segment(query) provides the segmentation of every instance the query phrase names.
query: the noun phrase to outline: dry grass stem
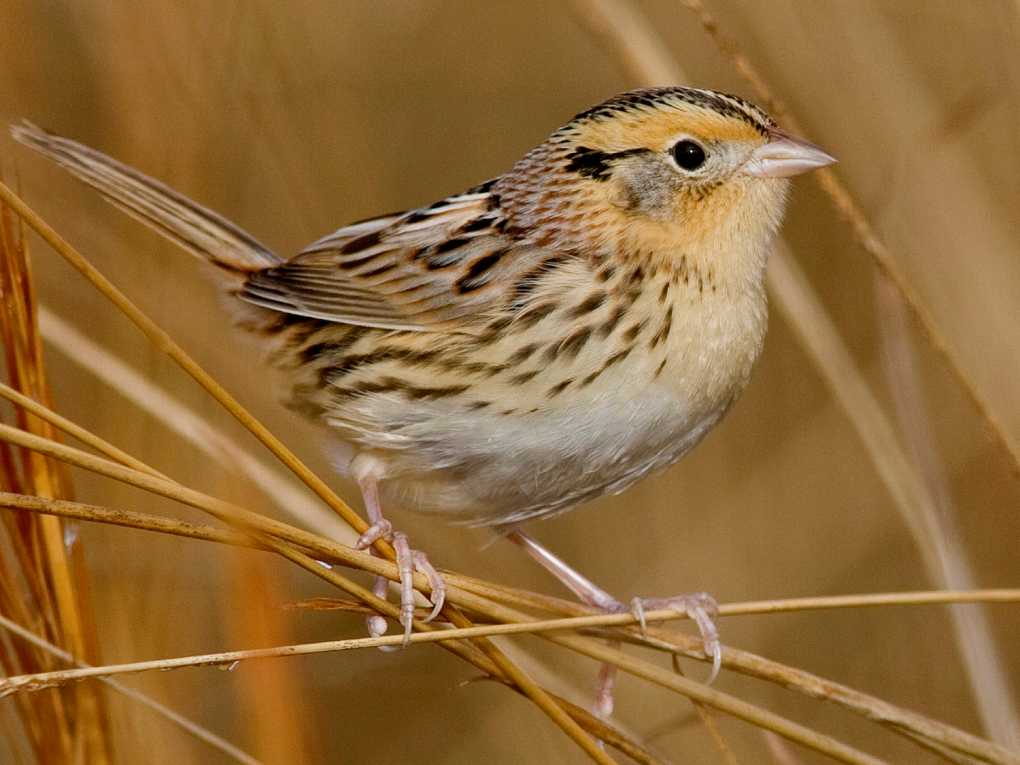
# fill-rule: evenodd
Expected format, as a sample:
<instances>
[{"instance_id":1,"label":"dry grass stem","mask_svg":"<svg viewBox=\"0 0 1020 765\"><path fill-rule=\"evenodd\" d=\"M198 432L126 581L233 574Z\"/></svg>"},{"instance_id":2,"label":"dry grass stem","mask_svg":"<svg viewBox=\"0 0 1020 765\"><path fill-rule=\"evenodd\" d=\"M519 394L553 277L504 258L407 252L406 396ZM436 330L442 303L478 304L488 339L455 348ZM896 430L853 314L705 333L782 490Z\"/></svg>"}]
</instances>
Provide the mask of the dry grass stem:
<instances>
[{"instance_id":1,"label":"dry grass stem","mask_svg":"<svg viewBox=\"0 0 1020 765\"><path fill-rule=\"evenodd\" d=\"M801 338L809 354L815 358L837 400L864 444L876 470L894 498L919 548L930 580L940 587L965 587L972 582L964 551L956 543L944 515L938 512L936 498L903 449L892 424L854 362L827 313L807 286L807 280L793 259L788 256L773 264L770 273L772 285L780 285L792 299L782 307L800 316L801 322L791 322L795 332L811 327ZM975 689L975 699L985 721L999 721L989 729L1000 733L1000 740L1008 742L1016 729L1014 706L1005 683L1005 670L992 666L998 653L987 627L976 615L951 611L962 656ZM988 651L974 655L976 646L985 646Z\"/></svg>"},{"instance_id":2,"label":"dry grass stem","mask_svg":"<svg viewBox=\"0 0 1020 765\"><path fill-rule=\"evenodd\" d=\"M357 536L353 529L318 503L286 474L281 472L275 465L267 463L216 429L183 403L149 380L73 326L42 305L39 310L39 324L44 339L61 353L112 388L218 464L235 467L238 474L258 487L282 513L325 536L352 545Z\"/></svg>"},{"instance_id":3,"label":"dry grass stem","mask_svg":"<svg viewBox=\"0 0 1020 765\"><path fill-rule=\"evenodd\" d=\"M85 258L5 184L0 183L0 198L59 254L89 281L140 329L153 344L172 359L257 438L334 511L359 533L367 529L367 523L341 499L288 448L259 422L216 381L203 369L164 331L132 302ZM384 544L378 547L380 553L392 556L392 549Z\"/></svg>"},{"instance_id":4,"label":"dry grass stem","mask_svg":"<svg viewBox=\"0 0 1020 765\"><path fill-rule=\"evenodd\" d=\"M547 635L548 640L600 662L612 664L629 674L685 696L692 700L776 733L788 739L842 762L875 765L883 761L825 735L742 700L676 674L607 646L599 641L571 635L554 634Z\"/></svg>"},{"instance_id":5,"label":"dry grass stem","mask_svg":"<svg viewBox=\"0 0 1020 765\"><path fill-rule=\"evenodd\" d=\"M974 603L1005 603L1020 602L1020 588L944 591L922 591L807 597L719 604L719 616L758 615L813 610L866 607ZM263 550L268 549L252 536L231 530L189 523L138 512L104 507L77 502L0 492L0 507L57 515L78 520L97 522ZM572 610L587 615L594 615L591 609L583 605L501 585L497 589L502 593L517 595L513 603L530 605L539 604L539 610L554 611ZM319 556L327 562L353 565L348 557L340 558L331 554L337 543L330 543L328 548L306 548L310 554ZM458 589L474 592L481 580L447 571L446 575ZM372 558L364 558L365 570L396 577L392 566ZM330 608L330 598L319 598L322 608ZM688 618L676 614L674 618Z\"/></svg>"},{"instance_id":6,"label":"dry grass stem","mask_svg":"<svg viewBox=\"0 0 1020 765\"><path fill-rule=\"evenodd\" d=\"M0 198L56 251L81 273L123 312L157 347L168 355L205 389L350 526L360 533L367 529L367 523L346 504L285 445L269 431L160 328L5 184L0 183ZM592 738L543 690L510 661L491 643L483 639L477 644L493 663L596 762L611 765L611 760ZM452 606L444 607L446 618L459 626L471 626ZM392 546L380 539L374 546L384 557L393 560L395 556ZM304 566L303 555L277 545L277 552ZM372 594L358 587L359 592L347 591L360 596ZM416 626L422 630L426 623L419 621ZM386 603L375 598L377 605Z\"/></svg>"},{"instance_id":7,"label":"dry grass stem","mask_svg":"<svg viewBox=\"0 0 1020 765\"><path fill-rule=\"evenodd\" d=\"M612 663L637 676L688 696L715 708L778 733L790 739L847 763L874 765L880 761L830 738L752 705L611 649L605 649L599 642L562 636L551 636L552 640L598 660ZM323 650L343 650L353 647L371 647L366 642L379 645L375 640L400 642L400 637L386 637L304 646L290 646L278 649L262 649L158 662L57 672L35 680L10 678L0 682L0 693L11 692L17 688L32 689L41 681L45 687L63 682L101 675L110 670L114 673L164 669L179 665L228 664L248 658L319 652ZM442 630L431 637L418 633L411 638L417 641L451 641L454 636L451 631ZM328 580L336 576L331 572L315 572L315 563L309 559L304 567ZM677 614L655 612L658 618L676 618ZM297 561L300 555L281 551L287 557ZM473 628L477 630L502 629L496 626ZM615 618L633 622L627 615ZM590 619L603 620L613 617L601 616ZM561 620L554 628L563 629ZM504 625L503 630L514 625Z\"/></svg>"},{"instance_id":8,"label":"dry grass stem","mask_svg":"<svg viewBox=\"0 0 1020 765\"><path fill-rule=\"evenodd\" d=\"M58 429L114 460L122 464L158 477L167 478L164 475L154 470L137 459L90 432L19 392L0 382L0 396Z\"/></svg>"},{"instance_id":9,"label":"dry grass stem","mask_svg":"<svg viewBox=\"0 0 1020 765\"><path fill-rule=\"evenodd\" d=\"M675 678L653 666L602 646L596 642L579 638L571 640L550 635L552 640L598 660L616 664L627 671L755 724L761 724L795 741L827 753L846 762L868 762L867 757L826 737L739 700L713 691L706 697L702 696L702 686L682 678ZM332 583L392 618L396 617L396 607L374 598L370 593L332 571L323 570L313 559L283 546L275 548L278 553L297 563L310 572ZM451 586L450 599L462 599L466 607L487 611L501 621L527 621L528 616L507 608L490 605ZM65 458L75 457L82 466L92 461L105 462L99 458L94 458L58 444L44 445L29 434L13 434L0 427L0 436L31 442ZM502 675L496 665L488 663L485 657L472 656L459 650L457 645L444 642L444 646L463 656L496 677ZM366 564L383 562L368 556L354 554ZM941 724L927 721L937 732ZM433 625L415 625L422 629L431 630ZM332 543L332 547L342 551L342 546ZM794 673L783 673L784 679ZM144 476L149 482L158 480ZM284 526L273 521L273 526ZM724 667L728 661L724 655ZM345 553L342 558L351 557Z\"/></svg>"},{"instance_id":10,"label":"dry grass stem","mask_svg":"<svg viewBox=\"0 0 1020 765\"><path fill-rule=\"evenodd\" d=\"M753 655L727 648L724 652L723 665L818 697L823 696L896 730L906 729L926 740L947 741L949 745L990 754L989 762L1009 762L1007 751L954 729L840 685ZM391 564L369 556L352 552L349 548L239 509L192 491L159 485L167 483L70 448L0 426L0 436L98 472L171 497L229 519L233 513L256 526L266 524L265 528L313 551L317 557L332 556L343 562L393 578L397 575ZM449 595L451 601L501 621L525 621L530 618L514 610L493 604L452 586ZM396 608L390 604L375 602L370 594L345 580L333 583L392 618ZM671 641L683 638L660 638L660 647L704 660L699 640L691 637L683 649ZM607 659L602 646L587 641L566 646L600 660ZM310 557L285 554L318 577L332 579ZM746 710L738 706L723 710L753 722L760 722L762 718L745 716ZM629 670L655 675L657 669L639 662L637 671L632 663ZM801 732L797 727L776 732L793 735L795 740L812 745L799 737ZM660 684L680 692L686 692L660 678ZM494 665L480 664L481 668L495 670ZM571 604L572 608L584 610L583 606ZM625 655L611 652L618 658Z\"/></svg>"},{"instance_id":11,"label":"dry grass stem","mask_svg":"<svg viewBox=\"0 0 1020 765\"><path fill-rule=\"evenodd\" d=\"M195 722L187 718L145 694L108 678L97 678L120 694L150 709L159 716L164 718L233 760L248 765L260 765L259 761L239 748ZM71 654L43 639L0 614L0 626L38 648L63 661L81 668L89 668L89 665L77 659Z\"/></svg>"},{"instance_id":12,"label":"dry grass stem","mask_svg":"<svg viewBox=\"0 0 1020 765\"><path fill-rule=\"evenodd\" d=\"M33 691L83 679L170 669L233 664L248 660L335 652L402 645L403 635L387 635L382 637L348 639L210 654L26 675L0 679L0 697L16 691ZM947 593L943 592L889 593L831 598L820 597L761 603L724 604L720 606L720 615L778 613L809 609L971 602L1020 602L1020 589ZM485 636L533 634L556 631L578 631L586 628L632 626L639 622L633 614L603 614L486 625L413 634L409 640L413 644L457 640ZM686 614L666 609L645 612L645 621L650 624L687 618ZM27 503L14 505L7 497L0 495L0 506L26 507ZM212 541L225 541L211 535L206 538Z\"/></svg>"},{"instance_id":13,"label":"dry grass stem","mask_svg":"<svg viewBox=\"0 0 1020 765\"><path fill-rule=\"evenodd\" d=\"M719 604L720 617L772 614L814 610L891 606L1020 602L1020 588L993 588L995 589L920 591L807 597ZM79 502L0 492L0 507L57 515L62 517L121 526L261 550L269 549L255 537L237 531L196 524L133 511L103 507ZM503 595L515 595L505 601L554 612L573 611L581 615L607 617L581 604L500 585L489 588ZM327 562L347 565L396 578L395 568L390 564L356 553L358 562L352 563L349 555L335 556L337 544L323 539L327 546L311 547L306 537L287 539ZM446 575L457 588L473 593L483 589L481 580L446 570ZM329 608L329 598L319 598L322 608ZM674 618L687 618L685 614L674 614ZM613 615L614 620L624 615Z\"/></svg>"},{"instance_id":14,"label":"dry grass stem","mask_svg":"<svg viewBox=\"0 0 1020 765\"><path fill-rule=\"evenodd\" d=\"M944 536L924 521L935 500L901 448L893 428L810 285L798 269L788 247L781 241L770 268L770 286L779 308L804 345L868 449L868 454L918 542L933 582L948 583ZM1020 450L995 416L969 377L965 374L922 301L906 279L863 212L832 170L823 170L815 175L843 218L851 224L857 239L890 281L921 326L928 341L942 357L992 433L1016 465L1020 465ZM656 36L638 11L626 2L602 0L577 4L602 20L603 37L626 69L639 81L649 84L659 81L671 65L675 83L686 79L662 44L648 44L648 36ZM976 694L983 717L1000 741L1014 740L1018 726L1012 700L1004 681L1005 669L994 666L996 650L974 657L975 647L964 642L960 645L975 687L992 677ZM782 123L796 132L804 132L731 39L723 34L700 0L683 0L683 4L695 12L711 37ZM977 635L979 645L991 645L987 632L971 619L958 623L958 634ZM612 24L607 21L632 16L642 19ZM639 28L639 35L627 32Z\"/></svg>"},{"instance_id":15,"label":"dry grass stem","mask_svg":"<svg viewBox=\"0 0 1020 765\"><path fill-rule=\"evenodd\" d=\"M717 721L715 712L710 708L700 702L693 702L693 706L696 715L702 724L719 753L722 760L726 765L739 765L736 755L723 736ZM673 671L680 675L685 675L675 652L670 658Z\"/></svg>"},{"instance_id":16,"label":"dry grass stem","mask_svg":"<svg viewBox=\"0 0 1020 765\"><path fill-rule=\"evenodd\" d=\"M909 330L907 310L895 291L883 276L877 275L875 281L876 309L880 314L883 365L900 426L921 480L927 489L927 501L920 509L923 514L919 519L938 561L938 570L932 573L935 584L941 588L970 589L975 586L976 579L961 540L957 511L952 498L944 468L935 446L937 442L927 411L925 394L916 366ZM992 634L991 626L983 609L952 607L950 614L975 701L985 728L994 740L1020 750L1020 719L1007 678L1006 664Z\"/></svg>"},{"instance_id":17,"label":"dry grass stem","mask_svg":"<svg viewBox=\"0 0 1020 765\"><path fill-rule=\"evenodd\" d=\"M1017 764L1017 755L998 745L946 724L931 719L850 687L736 648L725 647L723 651L723 668L775 683L817 699L836 704L915 742L946 747L951 750L976 756L984 762ZM652 627L644 637L635 635L631 638L647 646L701 660L705 660L700 640L694 637L676 633L668 633Z\"/></svg>"},{"instance_id":18,"label":"dry grass stem","mask_svg":"<svg viewBox=\"0 0 1020 765\"><path fill-rule=\"evenodd\" d=\"M314 550L320 548L326 540L314 535L174 483L49 440L0 424L0 438L92 471L200 509L259 537L265 546L365 603L382 615L395 618L399 615L397 606L377 598L369 591L335 572L324 569L321 564L292 545ZM523 683L526 687L521 689L531 698L540 698L550 716L562 714L562 709L543 691L507 662L492 657L501 655L489 641L479 640L479 645L490 663L480 663L480 656L457 644L443 646L512 685ZM327 542L332 556L347 564L397 578L395 568L391 563L359 552L335 542ZM453 609L445 612L451 622L463 627L471 625ZM414 628L430 632L434 626L417 620ZM427 580L419 575L415 584L428 593ZM577 722L570 720L570 726L578 731ZM599 757L606 756L598 749Z\"/></svg>"},{"instance_id":19,"label":"dry grass stem","mask_svg":"<svg viewBox=\"0 0 1020 765\"><path fill-rule=\"evenodd\" d=\"M442 642L442 647L471 662L491 676L515 688L528 697L558 725L596 762L612 765L613 761L595 742L575 718L549 694L521 671L485 638L474 638L476 648L465 646L455 642ZM370 605L379 613L394 619L398 617L399 608L379 599L368 590L360 587L333 571L325 571L317 561L287 546L276 545L270 540L266 541L277 553ZM456 626L467 627L471 624L455 607L443 609L449 620ZM431 632L439 628L435 625L415 619L414 628L423 632Z\"/></svg>"},{"instance_id":20,"label":"dry grass stem","mask_svg":"<svg viewBox=\"0 0 1020 765\"><path fill-rule=\"evenodd\" d=\"M924 553L932 582L944 588L969 588L974 584L968 560L953 526L954 515L945 482L940 477L923 410L923 394L914 374L904 309L909 313L979 414L993 438L1011 458L1014 470L1020 470L1020 448L974 383L966 373L932 315L906 277L860 205L832 169L824 169L814 176L842 218L849 224L859 245L869 254L879 269L878 304L888 321L882 322L887 377L895 382L891 386L903 433L912 447L912 462L919 467L919 474L904 479L919 489L906 504L900 504ZM986 620L980 610L955 608L950 610L956 637L982 721L995 740L1013 747L1020 747L1020 717L1006 678L1008 674ZM759 98L765 102L784 125L803 134L803 126L775 94L735 40L724 32L701 0L681 0L698 17L705 31ZM883 413L876 403L866 411L872 427L857 427L865 442L883 439ZM840 378L829 378L830 386L847 407ZM812 302L805 278L796 276L804 303ZM860 416L859 410L848 408L851 421ZM896 463L902 467L907 461L905 454ZM829 336L839 341L834 329ZM815 315L823 313L819 305ZM891 444L898 451L898 441Z\"/></svg>"},{"instance_id":21,"label":"dry grass stem","mask_svg":"<svg viewBox=\"0 0 1020 765\"><path fill-rule=\"evenodd\" d=\"M252 660L348 651L402 645L404 636L396 634L370 638L355 638L255 649L249 649L112 665L95 666L0 678L0 698L22 691L36 691L86 679L176 669L229 665ZM638 620L631 614L603 614L598 615L486 625L464 628L437 629L431 632L419 632L411 635L409 643L416 644L460 640L477 637L516 635L568 630L572 631L590 627L628 626L637 624ZM656 610L645 613L648 624L685 618L683 614L670 610Z\"/></svg>"},{"instance_id":22,"label":"dry grass stem","mask_svg":"<svg viewBox=\"0 0 1020 765\"><path fill-rule=\"evenodd\" d=\"M705 661L700 638L651 626L644 636L629 615L604 615L572 602L444 571L449 590L443 623L425 624L416 613L412 643L434 642L532 701L597 763L613 761L594 741L598 738L640 763L660 762L641 744L535 682L489 640L491 636L531 634L690 699L725 763L736 761L708 710L720 711L842 762L875 764L881 760L831 737L683 676L676 661L679 656ZM23 512L0 514L3 524L41 513L52 529L69 519L111 524L271 552L339 590L348 599L331 601L344 610L378 613L395 620L398 609L337 570L341 566L398 579L390 546L380 543L378 559L335 541L335 529L317 535L184 486L53 411L44 396L13 386L0 387L0 395L15 404L20 428L0 424L0 460L17 451L31 452L30 465L45 465L54 487L67 476L54 468L57 460L194 507L229 525L226 529L60 499L58 493L0 485L0 506ZM783 246L773 265L772 288L796 332L853 423L881 477L921 543L928 566L939 566L939 551L917 509L929 499L930 490L903 453L889 423L824 310ZM1003 747L828 680L734 648L724 648L723 667L841 706L952 762L1018 763L1018 757ZM343 520L345 540L367 527L365 522L201 368L177 344L7 187L0 184L0 197L139 327L156 346L176 361ZM123 364L111 374L101 348L81 349L82 334L50 314L48 333L65 353L133 399L208 454L237 466L239 474L272 474L267 493L283 506L298 494L257 458L231 444L198 417ZM112 674L213 665L256 659L395 645L403 641L401 635L297 644L117 665L11 672L0 684L0 695L10 694L17 705L61 695L16 693ZM574 0L585 22L643 82L667 83L682 80L669 51L643 15L615 0ZM816 609L1020 600L1020 590L974 590L890 593L724 604L720 615L770 614ZM674 672L602 642L602 636L670 654ZM871 231L853 220L853 201L844 191L843 209L867 249L876 245L863 240ZM103 457L58 443L53 428L64 431ZM649 613L650 621L678 620L683 616L669 611ZM701 12L703 24L714 24L700 2L684 3ZM1015 460L1018 454L1006 435L996 430ZM415 588L427 594L427 580L416 574ZM68 589L51 612L66 611ZM203 443L202 431L214 434L215 445ZM967 388L979 407L984 406L975 389ZM91 684L73 688L80 699ZM946 357L955 374L961 375L951 355ZM315 507L301 518L313 518L322 508ZM35 630L38 624L28 619L20 622ZM889 255L878 241L878 255ZM745 76L757 76L749 65Z\"/></svg>"},{"instance_id":23,"label":"dry grass stem","mask_svg":"<svg viewBox=\"0 0 1020 765\"><path fill-rule=\"evenodd\" d=\"M776 715L716 691L703 691L703 686L660 670L646 662L632 659L621 652L603 648L596 640L550 636L550 640L602 662L615 664L626 671L702 702L757 725L762 725L806 746L825 752L845 762L871 762L865 756L855 750ZM241 524L243 528L265 534L267 528L292 537L300 544L315 547L314 536L244 510L177 485L0 424L0 438L95 471L186 503L230 521ZM314 559L269 537L263 537L264 543L279 554L372 607L378 612L391 618L397 618L397 607L376 597L370 592L332 570L326 570ZM467 607L486 611L502 622L517 622L530 620L526 614L490 603L451 587L448 596L453 603L462 600ZM476 651L455 642L446 641L439 644L504 682L509 680L506 668L492 659L492 655L479 656ZM347 562L360 562L367 569L372 562L384 563L367 555L355 553L335 543L331 547ZM416 622L415 627L422 631L433 631L434 625Z\"/></svg>"},{"instance_id":24,"label":"dry grass stem","mask_svg":"<svg viewBox=\"0 0 1020 765\"><path fill-rule=\"evenodd\" d=\"M91 609L88 572L85 567L82 547L59 517L32 517L4 520L0 549L0 612L32 625L52 640L85 657L99 656ZM10 390L48 402L50 397L37 321L37 308L29 257L21 222L7 206L0 203L0 337ZM80 756L100 765L110 762L111 750L105 701L98 689L81 687L72 692L36 702L17 704L18 721L38 762L61 762ZM64 466L34 451L9 449L0 450L0 488L15 488L48 498L66 497L73 491ZM0 647L0 670L4 673L45 670L55 666L51 655L25 643L5 641ZM56 434L48 423L15 408L14 420L19 427L49 439Z\"/></svg>"}]
</instances>

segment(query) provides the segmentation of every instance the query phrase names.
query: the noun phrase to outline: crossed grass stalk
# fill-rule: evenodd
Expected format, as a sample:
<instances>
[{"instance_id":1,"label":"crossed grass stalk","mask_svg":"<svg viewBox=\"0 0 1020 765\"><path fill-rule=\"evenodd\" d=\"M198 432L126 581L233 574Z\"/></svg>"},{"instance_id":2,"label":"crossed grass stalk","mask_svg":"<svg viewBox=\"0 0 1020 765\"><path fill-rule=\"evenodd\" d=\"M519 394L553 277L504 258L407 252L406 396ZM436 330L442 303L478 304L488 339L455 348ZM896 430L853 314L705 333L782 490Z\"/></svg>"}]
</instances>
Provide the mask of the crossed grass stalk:
<instances>
[{"instance_id":1,"label":"crossed grass stalk","mask_svg":"<svg viewBox=\"0 0 1020 765\"><path fill-rule=\"evenodd\" d=\"M445 572L449 590L444 626L416 621L414 642L435 642L467 661L489 677L528 697L597 763L614 762L597 741L604 742L639 763L657 763L663 760L642 744L578 706L541 688L488 639L489 635L529 632L596 661L611 663L630 674L690 698L700 707L724 712L846 763L878 763L882 761L839 741L735 697L607 645L600 640L613 627L612 638L705 662L699 638L667 632L653 626L642 632L629 615L595 615L581 605ZM379 545L380 558L192 489L170 478L29 397L3 385L0 393L18 406L97 451L101 457L17 427L0 424L0 440L195 507L228 524L228 529L199 526L143 514L42 497L7 494L0 496L2 506L91 521L111 522L146 530L265 550L284 558L339 589L361 607L395 619L397 607L381 599L336 569L351 568L399 580L389 545ZM951 762L1019 763L1020 758L995 744L811 674L736 649L725 648L722 666L840 704L913 740ZM9 188L0 183L0 199L117 306L162 350L177 362L239 420L358 534L367 524L203 370L164 332ZM136 666L83 668L0 679L0 694L49 687L89 677L104 676L143 669L230 663L246 659L385 645L400 638L386 637L168 660ZM752 613L801 608L875 604L882 600L909 603L973 600L1020 600L1020 590L991 592L890 595L846 600L832 599L723 606L723 613ZM674 612L658 611L646 615L649 623L679 618ZM702 717L725 754L726 748L711 717ZM416 575L415 587L427 593L428 580ZM535 619L533 611L573 618ZM477 627L472 620L481 618L494 623Z\"/></svg>"},{"instance_id":2,"label":"crossed grass stalk","mask_svg":"<svg viewBox=\"0 0 1020 765\"><path fill-rule=\"evenodd\" d=\"M6 515L0 521L0 542L6 542L0 549L0 612L7 613L87 657L98 656L97 643L91 624L87 569L83 564L80 546L65 545L64 528L59 518ZM42 401L50 400L42 359L42 345L34 322L37 306L24 246L24 227L7 208L0 208L0 341L9 380ZM109 762L110 749L107 734L107 709L95 687L80 686L70 692L16 700L15 710L23 732L22 740L37 759L56 762L69 759L73 750L99 765ZM0 485L4 490L28 492L46 498L69 497L70 481L66 467L37 453L18 451L0 442ZM44 670L58 665L50 654L18 641L0 641L0 668L6 673ZM51 425L22 411L15 411L15 420L24 430L46 436L53 436Z\"/></svg>"},{"instance_id":3,"label":"crossed grass stalk","mask_svg":"<svg viewBox=\"0 0 1020 765\"><path fill-rule=\"evenodd\" d=\"M838 216L847 224L857 246L872 260L875 272L875 298L880 322L884 369L900 425L899 431L911 453L910 458L900 447L891 423L859 374L827 313L798 269L788 267L793 258L786 251L772 272L771 285L785 314L866 445L874 465L892 495L920 551L930 580L941 588L956 589L971 587L975 577L957 529L957 513L932 436L933 428L925 408L923 387L912 351L909 318L965 396L992 443L1009 459L1014 478L1020 474L1020 447L974 381L966 374L957 354L859 202L830 167L813 176ZM982 611L951 608L950 617L982 725L993 740L1020 748L1020 715L1007 681L1008 673ZM680 0L743 81L780 121L799 133L804 129L741 47L700 0ZM636 13L624 0L585 0L592 3L614 4L622 13ZM627 46L635 39L616 35L618 45Z\"/></svg>"},{"instance_id":4,"label":"crossed grass stalk","mask_svg":"<svg viewBox=\"0 0 1020 765\"><path fill-rule=\"evenodd\" d=\"M875 269L876 300L883 330L884 370L892 391L900 433L886 414L827 311L785 241L779 240L768 274L768 287L779 309L852 426L919 549L930 581L945 589L970 588L975 577L956 528L956 513L931 436L932 428L923 401L923 387L913 358L907 316L965 395L990 439L1009 461L1014 477L1020 473L1020 445L1005 427L985 395L965 371L956 352L860 204L832 167L812 174L861 251L869 257ZM630 78L643 85L674 84L688 79L658 32L630 0L572 0L576 18L594 34ZM997 742L1020 748L1020 716L1009 687L1007 672L983 611L953 607L950 611L955 635L983 727ZM678 0L678 6L692 13L704 32L758 100L786 127L803 134L803 127L738 43L701 0ZM910 455L902 448L898 435L909 445Z\"/></svg>"},{"instance_id":5,"label":"crossed grass stalk","mask_svg":"<svg viewBox=\"0 0 1020 765\"><path fill-rule=\"evenodd\" d=\"M597 762L612 762L594 739L599 739L639 762L661 762L656 755L627 735L535 684L486 638L498 634L531 633L689 697L726 763L737 762L708 710L721 710L844 762L875 763L880 760L781 717L683 677L675 663L678 655L705 661L698 638L666 632L654 626L639 631L629 615L600 616L577 604L445 571L451 591L443 625L417 623L413 642L434 642L466 659L488 676L529 697ZM343 590L347 599L320 599L308 606L395 615L397 609L319 561L396 578L391 549L384 542L376 546L383 558L372 558L328 538L265 517L185 487L30 398L4 386L1 395L105 456L96 456L18 429L0 425L0 439L197 507L228 523L228 529L196 525L127 510L100 507L40 496L0 494L0 506L271 551ZM886 418L850 359L831 322L783 246L770 280L779 302L843 406L856 413L853 421L894 498L907 517L926 501L925 492L899 448ZM723 666L842 706L910 739L950 763L1020 763L1020 756L995 744L836 683L737 649L725 648ZM238 419L357 534L366 524L161 330L4 185L0 197L109 298L161 349L175 360ZM626 67L640 81L682 81L682 74L661 42L629 5L613 0L575 0L580 14L608 43ZM228 664L248 659L370 647L400 642L399 636L348 640L36 674L0 681L0 694L93 678L157 668ZM921 603L1017 601L1018 590L965 592L910 593L723 605L722 615L802 609ZM999 442L1016 462L1017 449L954 360L918 299L895 269L885 268L899 293L920 321L928 341L942 354ZM834 175L822 184L842 214L850 220L856 238L881 267L890 265L888 252ZM775 103L763 81L696 0L684 1L763 100ZM675 662L672 672L591 639L606 637L669 653ZM670 611L647 614L651 623L680 617ZM425 593L428 583L418 576L415 585ZM535 619L535 612L560 618ZM255 761L240 752L234 759Z\"/></svg>"}]
</instances>

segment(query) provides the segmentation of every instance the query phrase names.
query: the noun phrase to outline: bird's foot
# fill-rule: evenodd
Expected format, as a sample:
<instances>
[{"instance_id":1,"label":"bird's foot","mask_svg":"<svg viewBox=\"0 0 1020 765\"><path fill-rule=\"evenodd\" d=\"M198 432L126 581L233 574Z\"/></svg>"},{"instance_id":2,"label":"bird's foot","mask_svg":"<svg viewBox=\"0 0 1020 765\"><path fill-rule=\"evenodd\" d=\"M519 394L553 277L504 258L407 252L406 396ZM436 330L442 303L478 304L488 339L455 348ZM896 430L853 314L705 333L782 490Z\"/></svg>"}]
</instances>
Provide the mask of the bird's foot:
<instances>
[{"instance_id":1,"label":"bird's foot","mask_svg":"<svg viewBox=\"0 0 1020 765\"><path fill-rule=\"evenodd\" d=\"M523 549L537 562L552 574L574 593L581 602L607 613L633 613L644 634L647 627L644 617L645 610L671 609L688 616L694 621L700 631L706 656L712 660L712 670L708 682L714 681L721 667L721 644L714 618L719 613L715 600L705 592L666 598L635 598L626 606L517 527L508 531L507 538ZM602 719L608 718L613 711L616 667L605 663L600 669L594 711Z\"/></svg>"},{"instance_id":2,"label":"bird's foot","mask_svg":"<svg viewBox=\"0 0 1020 765\"><path fill-rule=\"evenodd\" d=\"M712 670L706 683L711 684L717 676L721 667L721 646L718 629L713 619L718 615L717 603L711 596L703 592L664 598L633 598L629 604L621 603L597 587L581 599L587 604L609 613L630 613L638 620L643 636L648 628L645 619L645 611L669 609L686 615L694 621L700 631L705 654L712 660ZM599 671L593 712L603 720L611 717L614 707L614 697L616 674L616 666L604 663Z\"/></svg>"},{"instance_id":3,"label":"bird's foot","mask_svg":"<svg viewBox=\"0 0 1020 765\"><path fill-rule=\"evenodd\" d=\"M630 611L639 622L643 635L646 631L645 612L651 610L672 610L687 615L698 627L702 640L704 653L712 660L712 670L706 683L711 684L717 677L721 668L722 652L718 628L714 620L718 615L718 604L712 596L704 592L688 594L664 598L633 598L628 608L620 605L619 611Z\"/></svg>"},{"instance_id":4,"label":"bird's foot","mask_svg":"<svg viewBox=\"0 0 1020 765\"><path fill-rule=\"evenodd\" d=\"M365 531L356 542L356 549L365 550L382 538L394 546L400 581L400 609L399 620L404 629L403 647L408 646L413 626L415 603L413 577L415 570L427 578L431 591L430 598L433 608L424 621L432 621L441 611L445 601L446 586L441 576L422 551L412 549L405 534L394 530L391 523L384 518L380 518ZM367 619L368 631L373 638L385 634L387 628L386 618L374 614ZM385 577L376 577L373 591L378 597L385 598L388 582Z\"/></svg>"},{"instance_id":5,"label":"bird's foot","mask_svg":"<svg viewBox=\"0 0 1020 765\"><path fill-rule=\"evenodd\" d=\"M643 615L647 610L670 609L686 615L694 621L700 631L706 655L712 660L713 669L708 682L714 681L721 667L721 645L714 619L718 614L718 604L709 594L702 592L663 598L633 598L628 606L622 603L521 530L513 528L506 537L525 550L529 555L570 589L581 602L607 613L632 613L639 622L643 635L648 628Z\"/></svg>"}]
</instances>

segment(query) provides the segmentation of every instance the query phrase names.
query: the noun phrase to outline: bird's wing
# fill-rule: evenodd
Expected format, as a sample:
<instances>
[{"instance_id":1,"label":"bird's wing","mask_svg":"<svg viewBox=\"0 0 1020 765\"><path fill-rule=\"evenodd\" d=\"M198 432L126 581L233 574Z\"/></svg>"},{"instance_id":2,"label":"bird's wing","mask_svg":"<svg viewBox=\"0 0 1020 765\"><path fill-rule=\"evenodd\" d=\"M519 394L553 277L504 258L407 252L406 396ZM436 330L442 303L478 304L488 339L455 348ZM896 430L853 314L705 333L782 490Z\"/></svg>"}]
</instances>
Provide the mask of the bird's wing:
<instances>
[{"instance_id":1,"label":"bird's wing","mask_svg":"<svg viewBox=\"0 0 1020 765\"><path fill-rule=\"evenodd\" d=\"M469 330L473 322L550 254L509 235L498 198L490 192L491 182L423 208L351 224L316 242L287 263L250 275L240 294L243 300L278 311L343 323L387 329L422 331L449 328Z\"/></svg>"}]
</instances>

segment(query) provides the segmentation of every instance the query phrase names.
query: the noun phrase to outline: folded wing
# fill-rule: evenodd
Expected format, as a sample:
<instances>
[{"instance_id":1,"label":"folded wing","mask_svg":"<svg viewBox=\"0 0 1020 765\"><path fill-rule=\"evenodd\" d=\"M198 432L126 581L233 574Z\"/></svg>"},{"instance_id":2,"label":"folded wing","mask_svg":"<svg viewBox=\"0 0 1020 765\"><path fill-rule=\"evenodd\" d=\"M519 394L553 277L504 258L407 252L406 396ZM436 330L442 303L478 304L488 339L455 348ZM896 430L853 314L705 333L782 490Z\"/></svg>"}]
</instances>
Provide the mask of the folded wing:
<instances>
[{"instance_id":1,"label":"folded wing","mask_svg":"<svg viewBox=\"0 0 1020 765\"><path fill-rule=\"evenodd\" d=\"M544 256L540 249L509 236L497 199L484 185L461 195L450 197L426 208L354 223L314 243L289 262L250 275L240 296L251 303L283 312L361 326L410 331L462 328L466 330L503 296L511 286Z\"/></svg>"}]
</instances>

